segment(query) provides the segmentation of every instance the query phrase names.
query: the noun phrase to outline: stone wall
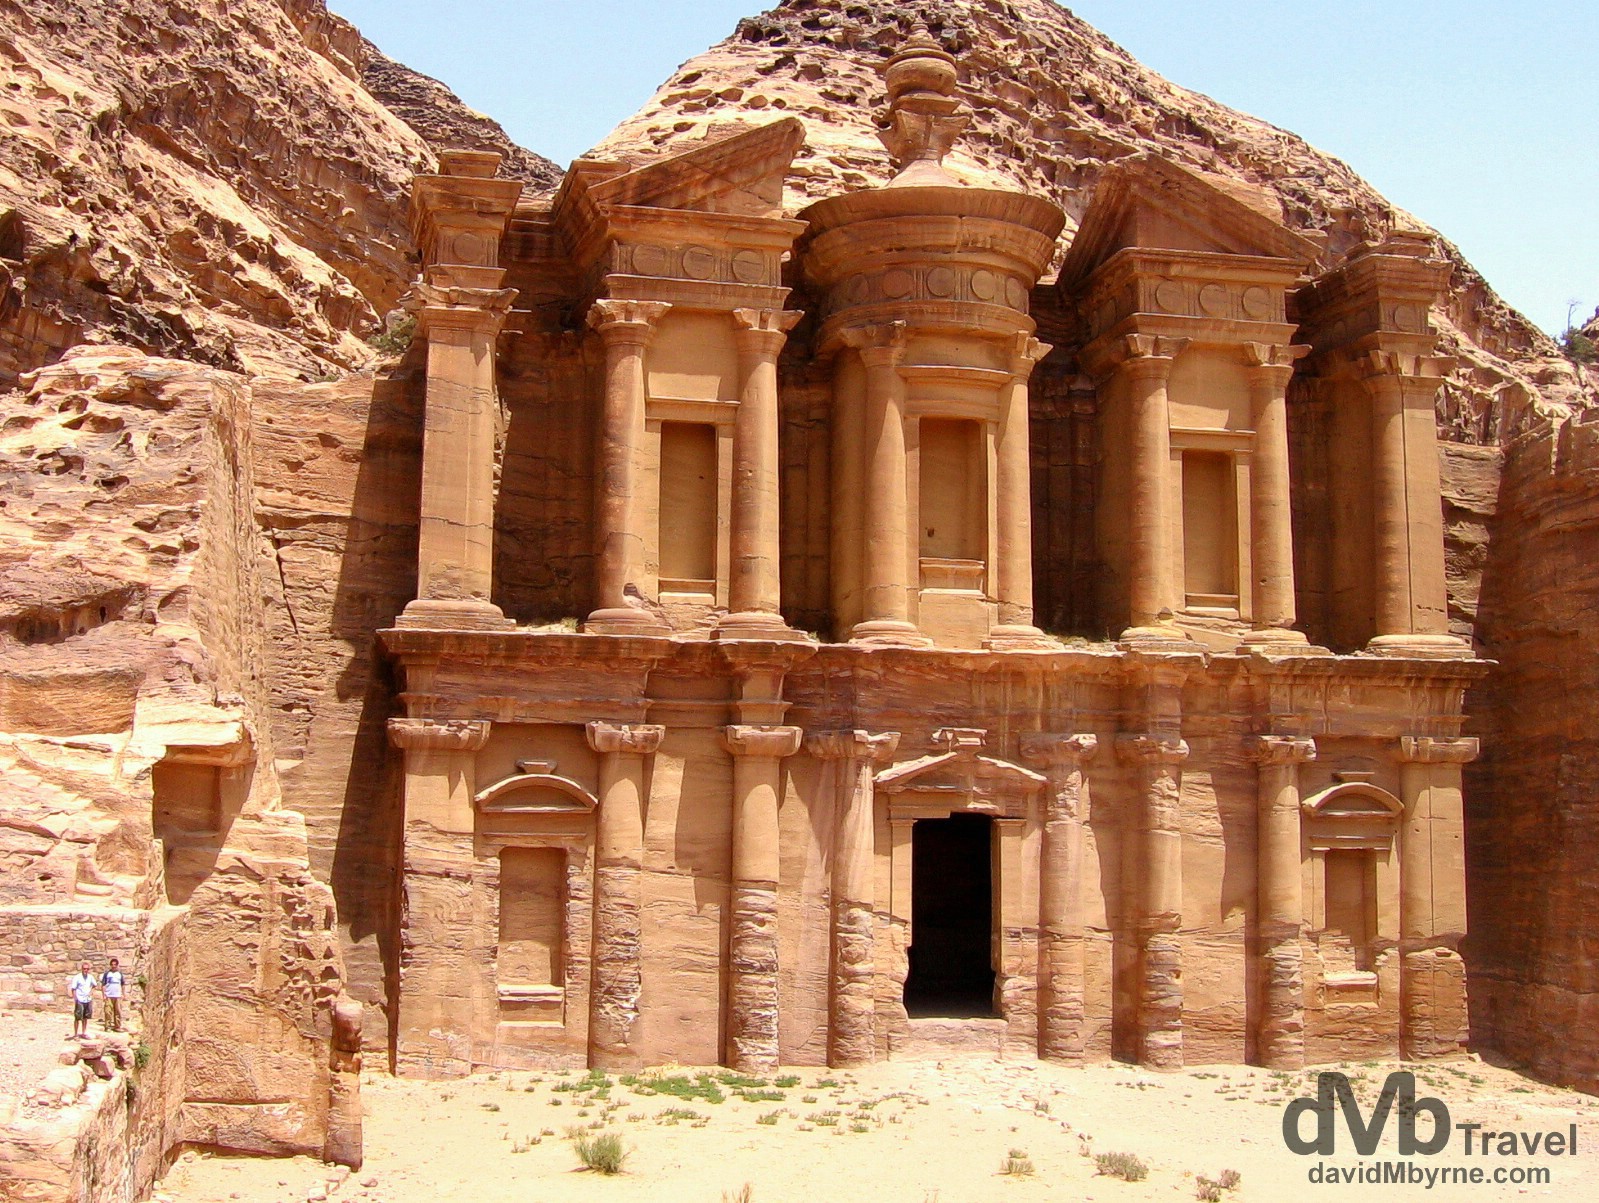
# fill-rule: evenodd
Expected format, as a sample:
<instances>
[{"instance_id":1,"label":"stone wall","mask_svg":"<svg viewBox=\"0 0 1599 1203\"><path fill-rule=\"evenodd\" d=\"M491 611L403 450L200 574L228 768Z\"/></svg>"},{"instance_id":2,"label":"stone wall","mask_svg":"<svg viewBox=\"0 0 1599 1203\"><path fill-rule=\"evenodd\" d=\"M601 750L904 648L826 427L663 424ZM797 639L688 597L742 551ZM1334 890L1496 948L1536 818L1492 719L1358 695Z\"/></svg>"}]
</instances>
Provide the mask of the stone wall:
<instances>
[{"instance_id":1,"label":"stone wall","mask_svg":"<svg viewBox=\"0 0 1599 1203\"><path fill-rule=\"evenodd\" d=\"M1492 731L1482 762L1471 769L1467 796L1473 1028L1475 1040L1555 1081L1599 1092L1599 892L1593 884L1599 849L1599 746L1593 723L1599 697L1599 425L1585 419L1527 433L1508 446L1495 533L1484 571L1478 635L1484 653L1500 663L1478 703L1477 722Z\"/></svg>"},{"instance_id":2,"label":"stone wall","mask_svg":"<svg viewBox=\"0 0 1599 1203\"><path fill-rule=\"evenodd\" d=\"M19 1010L69 1010L65 985L83 959L91 961L96 975L105 969L109 957L117 956L128 979L125 1008L136 1006L140 991L136 979L147 959L149 912L135 909L90 909L68 906L0 907L0 1008Z\"/></svg>"}]
</instances>

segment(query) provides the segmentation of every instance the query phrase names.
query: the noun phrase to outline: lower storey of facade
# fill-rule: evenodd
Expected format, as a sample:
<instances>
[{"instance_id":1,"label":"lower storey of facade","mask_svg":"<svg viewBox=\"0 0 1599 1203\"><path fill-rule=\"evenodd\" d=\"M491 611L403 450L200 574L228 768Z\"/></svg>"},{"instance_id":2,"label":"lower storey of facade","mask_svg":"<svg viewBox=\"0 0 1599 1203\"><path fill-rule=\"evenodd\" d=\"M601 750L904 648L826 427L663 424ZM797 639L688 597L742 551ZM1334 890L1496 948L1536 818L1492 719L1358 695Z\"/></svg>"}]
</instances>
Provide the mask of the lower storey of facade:
<instances>
[{"instance_id":1,"label":"lower storey of facade","mask_svg":"<svg viewBox=\"0 0 1599 1203\"><path fill-rule=\"evenodd\" d=\"M1303 654L1215 656L1181 645L1156 651L1108 647L1002 653L406 629L383 636L404 671L406 715L390 721L390 740L405 763L405 810L395 976L388 1001L397 1072L447 1077L486 1067L723 1063L745 1071L934 1054L956 1047L1068 1061L1126 1058L1158 1069L1218 1061L1290 1067L1341 1058L1450 1056L1466 1041L1461 770L1477 743L1460 735L1462 697L1480 663Z\"/></svg>"}]
</instances>

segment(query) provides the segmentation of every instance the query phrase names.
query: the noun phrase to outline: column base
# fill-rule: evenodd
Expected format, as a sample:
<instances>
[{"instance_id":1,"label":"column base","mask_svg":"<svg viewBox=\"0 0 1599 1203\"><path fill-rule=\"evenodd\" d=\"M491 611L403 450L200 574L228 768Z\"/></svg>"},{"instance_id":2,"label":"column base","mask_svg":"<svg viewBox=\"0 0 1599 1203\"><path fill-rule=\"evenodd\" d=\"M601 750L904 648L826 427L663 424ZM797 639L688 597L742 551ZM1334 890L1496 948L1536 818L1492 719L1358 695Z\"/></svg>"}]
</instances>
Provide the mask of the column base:
<instances>
[{"instance_id":1,"label":"column base","mask_svg":"<svg viewBox=\"0 0 1599 1203\"><path fill-rule=\"evenodd\" d=\"M650 611L628 607L601 608L590 614L583 624L585 633L631 636L663 636L671 634L671 629L662 618Z\"/></svg>"},{"instance_id":2,"label":"column base","mask_svg":"<svg viewBox=\"0 0 1599 1203\"><path fill-rule=\"evenodd\" d=\"M1437 658L1441 659L1472 658L1474 653L1468 642L1452 635L1426 634L1399 634L1395 635L1379 635L1370 640L1365 649L1369 654L1399 658Z\"/></svg>"},{"instance_id":3,"label":"column base","mask_svg":"<svg viewBox=\"0 0 1599 1203\"><path fill-rule=\"evenodd\" d=\"M1307 636L1295 629L1271 627L1251 630L1240 639L1240 649L1260 653L1275 653L1298 656L1332 655L1328 649L1310 643Z\"/></svg>"},{"instance_id":4,"label":"column base","mask_svg":"<svg viewBox=\"0 0 1599 1203\"><path fill-rule=\"evenodd\" d=\"M1005 624L992 627L984 641L984 648L995 651L1030 650L1057 650L1062 646L1059 641L1048 635L1035 626L1019 624Z\"/></svg>"},{"instance_id":5,"label":"column base","mask_svg":"<svg viewBox=\"0 0 1599 1203\"><path fill-rule=\"evenodd\" d=\"M920 632L916 626L908 621L882 619L859 622L851 629L849 642L873 645L911 647L933 647L933 640Z\"/></svg>"},{"instance_id":6,"label":"column base","mask_svg":"<svg viewBox=\"0 0 1599 1203\"><path fill-rule=\"evenodd\" d=\"M789 627L779 614L754 611L725 614L720 618L711 633L711 639L719 641L738 640L805 642L812 641L808 633Z\"/></svg>"},{"instance_id":7,"label":"column base","mask_svg":"<svg viewBox=\"0 0 1599 1203\"><path fill-rule=\"evenodd\" d=\"M505 617L502 610L491 602L474 599L415 599L408 603L393 624L398 628L501 631L514 628L515 623Z\"/></svg>"},{"instance_id":8,"label":"column base","mask_svg":"<svg viewBox=\"0 0 1599 1203\"><path fill-rule=\"evenodd\" d=\"M1194 642L1188 634L1175 624L1158 623L1153 625L1129 627L1121 633L1118 640L1120 644L1136 647L1161 647L1170 648L1174 645L1193 645Z\"/></svg>"}]
</instances>

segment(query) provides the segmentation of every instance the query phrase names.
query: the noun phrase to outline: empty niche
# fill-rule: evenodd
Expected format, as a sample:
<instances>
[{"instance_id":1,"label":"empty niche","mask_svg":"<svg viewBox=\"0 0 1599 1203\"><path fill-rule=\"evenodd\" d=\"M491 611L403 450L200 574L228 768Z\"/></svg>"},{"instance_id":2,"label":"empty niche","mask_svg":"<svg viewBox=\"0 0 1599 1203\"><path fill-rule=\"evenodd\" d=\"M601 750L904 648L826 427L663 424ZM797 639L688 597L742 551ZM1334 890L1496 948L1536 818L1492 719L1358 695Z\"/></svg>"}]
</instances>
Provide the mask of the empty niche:
<instances>
[{"instance_id":1,"label":"empty niche","mask_svg":"<svg viewBox=\"0 0 1599 1203\"><path fill-rule=\"evenodd\" d=\"M1336 849L1325 852L1325 929L1328 944L1337 947L1347 943L1353 970L1365 972L1375 969L1374 950L1376 935L1376 875L1375 852L1362 849Z\"/></svg>"},{"instance_id":2,"label":"empty niche","mask_svg":"<svg viewBox=\"0 0 1599 1203\"><path fill-rule=\"evenodd\" d=\"M982 561L986 558L987 496L985 462L981 423L971 420L947 419L922 419L919 438L920 556L925 560L953 560Z\"/></svg>"},{"instance_id":3,"label":"empty niche","mask_svg":"<svg viewBox=\"0 0 1599 1203\"><path fill-rule=\"evenodd\" d=\"M709 424L668 421L661 424L659 535L660 573L662 592L714 593L716 577L716 539L718 500L717 442L715 427Z\"/></svg>"},{"instance_id":4,"label":"empty niche","mask_svg":"<svg viewBox=\"0 0 1599 1203\"><path fill-rule=\"evenodd\" d=\"M500 852L499 929L497 955L499 994L503 1007L525 1020L560 1022L563 975L563 933L565 852L557 848L509 847Z\"/></svg>"},{"instance_id":5,"label":"empty niche","mask_svg":"<svg viewBox=\"0 0 1599 1203\"><path fill-rule=\"evenodd\" d=\"M155 837L161 841L164 849L164 875L168 903L183 906L213 867L222 841L221 769L216 765L186 762L169 758L156 763L152 770L153 800L152 826Z\"/></svg>"},{"instance_id":6,"label":"empty niche","mask_svg":"<svg viewBox=\"0 0 1599 1203\"><path fill-rule=\"evenodd\" d=\"M1239 602L1237 505L1233 463L1230 455L1209 451L1187 451L1182 454L1183 546L1186 604L1191 608L1218 608L1236 610Z\"/></svg>"}]
</instances>

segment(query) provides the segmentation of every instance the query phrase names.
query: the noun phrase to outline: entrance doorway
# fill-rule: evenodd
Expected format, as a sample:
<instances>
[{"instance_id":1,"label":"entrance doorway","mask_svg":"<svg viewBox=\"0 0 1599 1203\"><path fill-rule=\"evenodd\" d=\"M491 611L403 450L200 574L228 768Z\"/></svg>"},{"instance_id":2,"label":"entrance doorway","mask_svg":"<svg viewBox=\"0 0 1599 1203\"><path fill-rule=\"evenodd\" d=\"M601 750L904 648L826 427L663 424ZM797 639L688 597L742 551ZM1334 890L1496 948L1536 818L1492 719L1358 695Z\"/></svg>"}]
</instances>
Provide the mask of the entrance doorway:
<instances>
[{"instance_id":1,"label":"entrance doorway","mask_svg":"<svg viewBox=\"0 0 1599 1203\"><path fill-rule=\"evenodd\" d=\"M995 973L992 962L992 819L984 815L958 814L946 818L917 820L912 828L912 938L904 1000L909 1017L992 1018Z\"/></svg>"}]
</instances>

